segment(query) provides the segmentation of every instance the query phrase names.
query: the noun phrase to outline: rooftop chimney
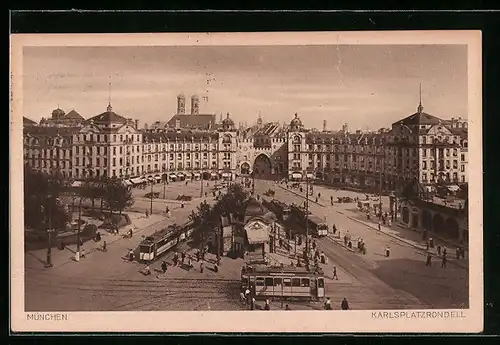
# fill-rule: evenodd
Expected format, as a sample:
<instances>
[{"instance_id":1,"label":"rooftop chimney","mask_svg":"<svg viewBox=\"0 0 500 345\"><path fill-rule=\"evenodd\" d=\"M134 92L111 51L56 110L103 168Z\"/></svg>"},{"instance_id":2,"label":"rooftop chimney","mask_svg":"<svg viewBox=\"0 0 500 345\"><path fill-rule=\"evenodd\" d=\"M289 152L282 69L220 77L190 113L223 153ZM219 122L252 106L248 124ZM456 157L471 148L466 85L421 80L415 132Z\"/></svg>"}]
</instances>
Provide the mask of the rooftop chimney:
<instances>
[{"instance_id":1,"label":"rooftop chimney","mask_svg":"<svg viewBox=\"0 0 500 345\"><path fill-rule=\"evenodd\" d=\"M135 121L135 128L138 129L139 129L139 121L137 118Z\"/></svg>"},{"instance_id":2,"label":"rooftop chimney","mask_svg":"<svg viewBox=\"0 0 500 345\"><path fill-rule=\"evenodd\" d=\"M326 132L327 130L327 120L324 120L323 123L323 131Z\"/></svg>"}]
</instances>

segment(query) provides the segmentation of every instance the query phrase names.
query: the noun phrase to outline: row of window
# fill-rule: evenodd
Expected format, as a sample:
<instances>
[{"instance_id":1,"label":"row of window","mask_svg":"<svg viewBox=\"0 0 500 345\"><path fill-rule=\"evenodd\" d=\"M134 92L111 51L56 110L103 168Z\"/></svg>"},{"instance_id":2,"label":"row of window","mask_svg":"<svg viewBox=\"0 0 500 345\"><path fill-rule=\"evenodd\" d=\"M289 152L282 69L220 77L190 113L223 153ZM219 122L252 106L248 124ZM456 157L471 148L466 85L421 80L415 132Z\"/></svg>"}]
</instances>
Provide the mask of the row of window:
<instances>
[{"instance_id":1,"label":"row of window","mask_svg":"<svg viewBox=\"0 0 500 345\"><path fill-rule=\"evenodd\" d=\"M429 180L427 173L423 173L422 176L422 182L427 183L433 183L437 182L437 178L432 172L429 176ZM450 173L445 173L444 177L446 181L459 182L458 172L453 172L450 179ZM466 176L461 174L460 178L460 182L465 183L466 181Z\"/></svg>"},{"instance_id":2,"label":"row of window","mask_svg":"<svg viewBox=\"0 0 500 345\"><path fill-rule=\"evenodd\" d=\"M439 161L437 165L435 161L431 160L429 165L428 166L427 161L423 161L422 164L422 170L427 170L428 168L432 170L436 168L436 165L438 169L442 169L447 168L445 169L450 169L450 160L446 160L445 162L440 162ZM457 160L453 160L452 163L453 169L458 169L458 165L459 165ZM461 164L461 172L465 171L465 165Z\"/></svg>"}]
</instances>

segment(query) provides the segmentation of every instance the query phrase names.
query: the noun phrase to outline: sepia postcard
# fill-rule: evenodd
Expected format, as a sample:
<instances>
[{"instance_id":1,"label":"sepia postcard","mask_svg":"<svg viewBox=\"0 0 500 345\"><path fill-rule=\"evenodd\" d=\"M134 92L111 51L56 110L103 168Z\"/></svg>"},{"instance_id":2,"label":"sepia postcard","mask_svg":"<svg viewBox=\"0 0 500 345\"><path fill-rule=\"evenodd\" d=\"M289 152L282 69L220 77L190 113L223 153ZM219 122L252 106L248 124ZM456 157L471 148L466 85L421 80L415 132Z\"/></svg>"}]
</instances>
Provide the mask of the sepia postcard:
<instances>
[{"instance_id":1,"label":"sepia postcard","mask_svg":"<svg viewBox=\"0 0 500 345\"><path fill-rule=\"evenodd\" d=\"M483 330L482 143L481 33L477 31L376 31L372 32L342 32L11 35L10 194L10 287L12 332L279 332L308 333L429 332L474 333Z\"/></svg>"}]
</instances>

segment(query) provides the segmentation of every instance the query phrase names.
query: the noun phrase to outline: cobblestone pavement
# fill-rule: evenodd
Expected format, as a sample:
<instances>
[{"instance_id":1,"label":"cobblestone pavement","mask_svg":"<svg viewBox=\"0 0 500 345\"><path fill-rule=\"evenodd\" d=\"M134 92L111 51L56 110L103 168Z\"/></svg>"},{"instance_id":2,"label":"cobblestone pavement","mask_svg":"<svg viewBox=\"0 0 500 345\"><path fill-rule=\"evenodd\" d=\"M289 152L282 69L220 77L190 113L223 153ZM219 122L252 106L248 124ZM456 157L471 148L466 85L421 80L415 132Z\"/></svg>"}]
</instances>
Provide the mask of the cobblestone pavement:
<instances>
[{"instance_id":1,"label":"cobblestone pavement","mask_svg":"<svg viewBox=\"0 0 500 345\"><path fill-rule=\"evenodd\" d=\"M363 287L368 288L376 282L382 282L394 289L414 296L424 305L436 308L463 308L468 306L468 273L467 264L453 265L451 256L447 268L441 268L441 262L435 258L431 267L425 266L426 252L416 244L412 245L398 238L379 231L365 222L361 222L353 219L361 215L352 211L355 204L338 204L330 205L330 194L336 199L337 193L344 195L356 196L356 192L344 191L337 191L319 186L314 186L315 193L321 192L323 199L327 201L328 205L311 202L310 209L315 215L326 219L329 224L335 224L340 231L340 238L336 240L329 238L324 238L319 241L320 246L328 246L330 255L346 255L347 259L336 263L359 280L366 276L372 276L371 281L366 281ZM276 191L275 198L287 203L301 203L304 199L295 192L281 188L274 183L259 181L256 185L256 193L261 194L270 187ZM340 239L346 234L353 239L361 237L366 244L367 255L349 252ZM414 231L407 229L401 229L405 236L415 236ZM391 253L389 258L385 257L385 250L388 246Z\"/></svg>"}]
</instances>

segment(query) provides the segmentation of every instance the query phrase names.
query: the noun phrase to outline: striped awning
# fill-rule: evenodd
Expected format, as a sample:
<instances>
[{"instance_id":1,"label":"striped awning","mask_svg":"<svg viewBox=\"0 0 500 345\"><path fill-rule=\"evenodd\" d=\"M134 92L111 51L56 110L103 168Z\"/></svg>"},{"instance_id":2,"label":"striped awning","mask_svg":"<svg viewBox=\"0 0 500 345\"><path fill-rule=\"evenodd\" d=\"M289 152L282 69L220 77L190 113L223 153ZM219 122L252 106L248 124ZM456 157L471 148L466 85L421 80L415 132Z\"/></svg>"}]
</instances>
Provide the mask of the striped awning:
<instances>
[{"instance_id":1,"label":"striped awning","mask_svg":"<svg viewBox=\"0 0 500 345\"><path fill-rule=\"evenodd\" d=\"M211 176L218 176L218 174L214 172L211 172Z\"/></svg>"},{"instance_id":2,"label":"striped awning","mask_svg":"<svg viewBox=\"0 0 500 345\"><path fill-rule=\"evenodd\" d=\"M198 177L202 175L198 172L195 172L194 175L196 177Z\"/></svg>"},{"instance_id":3,"label":"striped awning","mask_svg":"<svg viewBox=\"0 0 500 345\"><path fill-rule=\"evenodd\" d=\"M292 178L296 179L300 179L302 178L302 174L300 173L292 173Z\"/></svg>"},{"instance_id":4,"label":"striped awning","mask_svg":"<svg viewBox=\"0 0 500 345\"><path fill-rule=\"evenodd\" d=\"M146 179L149 181L154 181L154 178L151 176L150 176Z\"/></svg>"},{"instance_id":5,"label":"striped awning","mask_svg":"<svg viewBox=\"0 0 500 345\"><path fill-rule=\"evenodd\" d=\"M133 184L139 184L144 182L144 180L140 178L134 178L130 180Z\"/></svg>"},{"instance_id":6,"label":"striped awning","mask_svg":"<svg viewBox=\"0 0 500 345\"><path fill-rule=\"evenodd\" d=\"M170 173L169 176L171 178L177 178L177 175L174 173Z\"/></svg>"},{"instance_id":7,"label":"striped awning","mask_svg":"<svg viewBox=\"0 0 500 345\"><path fill-rule=\"evenodd\" d=\"M161 180L161 176L160 175L156 175L153 177L157 180Z\"/></svg>"},{"instance_id":8,"label":"striped awning","mask_svg":"<svg viewBox=\"0 0 500 345\"><path fill-rule=\"evenodd\" d=\"M133 184L132 183L130 180L124 180L122 181L125 186L129 186Z\"/></svg>"},{"instance_id":9,"label":"striped awning","mask_svg":"<svg viewBox=\"0 0 500 345\"><path fill-rule=\"evenodd\" d=\"M223 174L222 172L222 177L231 177L231 173L225 172Z\"/></svg>"},{"instance_id":10,"label":"striped awning","mask_svg":"<svg viewBox=\"0 0 500 345\"><path fill-rule=\"evenodd\" d=\"M314 179L315 175L314 177L314 174L310 173L307 173L306 176L306 178L310 179Z\"/></svg>"}]
</instances>

